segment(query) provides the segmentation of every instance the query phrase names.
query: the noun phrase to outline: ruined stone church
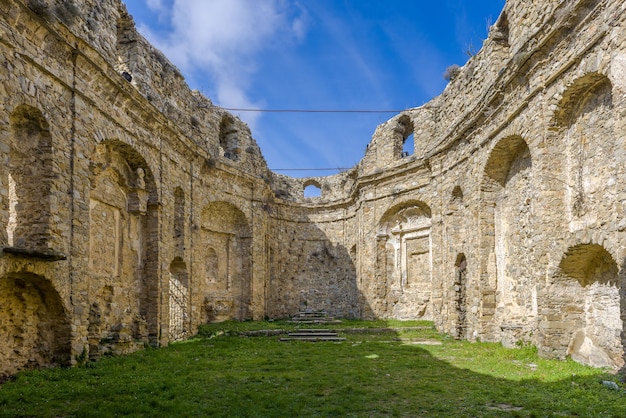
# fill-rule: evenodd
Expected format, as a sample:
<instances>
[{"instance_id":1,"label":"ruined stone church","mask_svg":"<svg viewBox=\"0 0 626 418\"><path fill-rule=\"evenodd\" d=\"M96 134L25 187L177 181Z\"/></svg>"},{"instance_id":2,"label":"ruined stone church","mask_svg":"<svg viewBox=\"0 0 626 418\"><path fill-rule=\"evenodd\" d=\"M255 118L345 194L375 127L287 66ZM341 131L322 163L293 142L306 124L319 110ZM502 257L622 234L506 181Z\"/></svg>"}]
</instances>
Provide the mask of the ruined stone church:
<instances>
[{"instance_id":1,"label":"ruined stone church","mask_svg":"<svg viewBox=\"0 0 626 418\"><path fill-rule=\"evenodd\" d=\"M454 77L443 93L424 106L405 110L376 128L361 161L354 168L330 177L290 178L270 171L246 124L187 86L175 66L138 33L121 0L2 0L0 12L0 376L27 368L76 363L76 359L131 352L147 345L161 345L193 335L199 325L210 321L285 318L304 310L324 311L341 318L431 319L440 331L469 340L535 344L542 355L615 368L624 367L626 310L626 3L620 0L509 0L481 48ZM312 184L321 190L320 197L304 198L303 190ZM415 152L403 154L403 142L413 134Z\"/></svg>"}]
</instances>

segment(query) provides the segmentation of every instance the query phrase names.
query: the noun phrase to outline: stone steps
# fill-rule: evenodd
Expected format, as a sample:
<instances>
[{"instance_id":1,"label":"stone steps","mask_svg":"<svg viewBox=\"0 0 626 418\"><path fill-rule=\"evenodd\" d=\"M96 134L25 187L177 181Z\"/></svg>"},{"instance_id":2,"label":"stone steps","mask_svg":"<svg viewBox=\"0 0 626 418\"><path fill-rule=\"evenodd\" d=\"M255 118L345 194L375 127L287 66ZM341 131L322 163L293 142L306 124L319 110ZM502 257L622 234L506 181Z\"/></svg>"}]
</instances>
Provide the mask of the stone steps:
<instances>
[{"instance_id":1,"label":"stone steps","mask_svg":"<svg viewBox=\"0 0 626 418\"><path fill-rule=\"evenodd\" d=\"M290 332L287 337L280 338L280 341L301 341L314 342L331 341L329 342L345 341L345 338L338 336L337 332L332 330L326 329L305 329L303 330L299 330L295 332Z\"/></svg>"},{"instance_id":2,"label":"stone steps","mask_svg":"<svg viewBox=\"0 0 626 418\"><path fill-rule=\"evenodd\" d=\"M323 341L332 342L345 341L345 338L339 337L336 331L325 329L301 329L301 330L290 332L287 337L280 338L280 341L298 341L319 342ZM328 313L324 311L303 311L292 317L291 322L301 324L321 324L340 323L341 321L328 316Z\"/></svg>"}]
</instances>

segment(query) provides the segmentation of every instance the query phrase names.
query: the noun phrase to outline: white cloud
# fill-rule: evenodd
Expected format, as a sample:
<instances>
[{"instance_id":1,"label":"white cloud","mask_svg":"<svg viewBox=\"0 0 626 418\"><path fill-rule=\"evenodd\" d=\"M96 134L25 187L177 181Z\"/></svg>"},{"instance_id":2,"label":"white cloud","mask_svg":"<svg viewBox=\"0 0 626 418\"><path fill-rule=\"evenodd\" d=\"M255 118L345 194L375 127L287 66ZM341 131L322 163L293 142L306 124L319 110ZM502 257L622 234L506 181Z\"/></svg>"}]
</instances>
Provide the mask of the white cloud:
<instances>
[{"instance_id":1,"label":"white cloud","mask_svg":"<svg viewBox=\"0 0 626 418\"><path fill-rule=\"evenodd\" d=\"M164 6L162 0L146 0L146 3L149 9L156 12L160 12L164 11Z\"/></svg>"},{"instance_id":2,"label":"white cloud","mask_svg":"<svg viewBox=\"0 0 626 418\"><path fill-rule=\"evenodd\" d=\"M296 17L292 20L291 25L291 29L299 41L303 40L306 34L308 27L309 21L309 17L308 13L305 8L300 5L296 3L295 6L297 9Z\"/></svg>"},{"instance_id":3,"label":"white cloud","mask_svg":"<svg viewBox=\"0 0 626 418\"><path fill-rule=\"evenodd\" d=\"M159 36L145 27L140 27L143 33L177 65L185 74L207 74L212 79L201 81L213 83L210 89L216 96L210 98L223 107L252 107L259 106L249 96L249 87L252 83L255 72L255 63L260 53L272 48L279 48L303 37L306 30L304 20L296 14L296 10L285 0L174 0L168 15L163 12L164 4L162 0L146 0L149 7L160 12L160 16L168 16L171 31L164 35ZM257 114L242 115L248 123L253 124Z\"/></svg>"}]
</instances>

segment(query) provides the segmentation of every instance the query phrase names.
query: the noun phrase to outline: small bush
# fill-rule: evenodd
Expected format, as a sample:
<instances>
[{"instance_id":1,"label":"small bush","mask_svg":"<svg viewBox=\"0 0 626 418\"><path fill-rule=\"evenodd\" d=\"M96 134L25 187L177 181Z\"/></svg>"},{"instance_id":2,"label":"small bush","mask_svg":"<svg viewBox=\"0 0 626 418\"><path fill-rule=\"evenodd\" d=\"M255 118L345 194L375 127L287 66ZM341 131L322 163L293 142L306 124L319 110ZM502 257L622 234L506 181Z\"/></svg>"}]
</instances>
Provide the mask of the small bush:
<instances>
[{"instance_id":1,"label":"small bush","mask_svg":"<svg viewBox=\"0 0 626 418\"><path fill-rule=\"evenodd\" d=\"M455 79L459 74L461 71L461 67L455 64L452 65L448 67L447 67L443 75L444 79L447 81L451 81Z\"/></svg>"}]
</instances>

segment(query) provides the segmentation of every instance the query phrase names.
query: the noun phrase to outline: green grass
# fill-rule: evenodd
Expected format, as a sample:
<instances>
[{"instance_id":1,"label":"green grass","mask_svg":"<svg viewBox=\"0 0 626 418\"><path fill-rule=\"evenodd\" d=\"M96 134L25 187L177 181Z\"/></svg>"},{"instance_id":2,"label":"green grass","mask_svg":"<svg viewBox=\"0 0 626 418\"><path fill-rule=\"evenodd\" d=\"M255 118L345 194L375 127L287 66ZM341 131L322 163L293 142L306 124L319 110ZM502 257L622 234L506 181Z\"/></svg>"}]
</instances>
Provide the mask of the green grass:
<instances>
[{"instance_id":1,"label":"green grass","mask_svg":"<svg viewBox=\"0 0 626 418\"><path fill-rule=\"evenodd\" d=\"M261 416L440 416L444 417L501 416L543 417L547 416L622 417L626 408L626 397L621 382L619 392L601 385L602 380L618 381L616 376L569 361L551 361L538 358L533 348L505 349L496 344L462 342L439 335L426 323L344 321L343 328L376 328L375 332L345 333L346 341L338 343L279 342L277 336L240 336L242 332L264 329L290 329L297 328L286 322L212 324L200 330L205 336L159 349L150 349L124 357L108 358L81 368L44 370L20 373L15 379L0 386L0 416L82 417L143 416L221 416L228 417ZM427 328L383 332L379 328L404 326Z\"/></svg>"}]
</instances>

